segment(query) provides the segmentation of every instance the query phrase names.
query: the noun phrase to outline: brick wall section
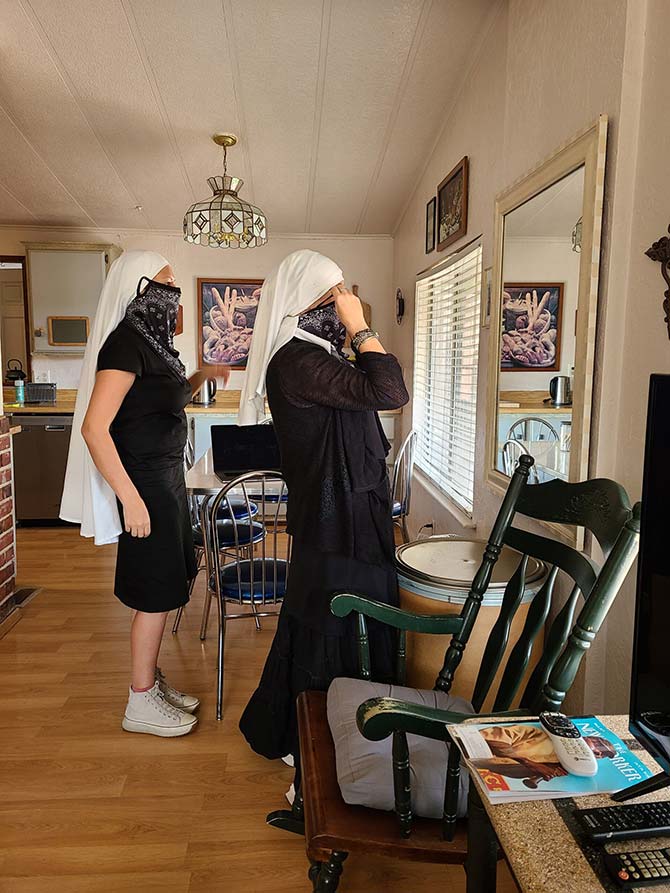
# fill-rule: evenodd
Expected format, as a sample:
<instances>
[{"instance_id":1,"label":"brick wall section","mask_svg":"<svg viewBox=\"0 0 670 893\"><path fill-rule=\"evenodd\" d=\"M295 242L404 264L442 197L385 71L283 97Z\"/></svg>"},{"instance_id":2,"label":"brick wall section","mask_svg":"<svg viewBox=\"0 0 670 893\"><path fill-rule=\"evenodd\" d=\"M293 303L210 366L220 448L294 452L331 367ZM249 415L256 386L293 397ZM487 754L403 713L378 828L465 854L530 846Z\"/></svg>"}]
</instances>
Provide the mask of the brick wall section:
<instances>
[{"instance_id":1,"label":"brick wall section","mask_svg":"<svg viewBox=\"0 0 670 893\"><path fill-rule=\"evenodd\" d=\"M12 480L12 468L11 445L9 431L9 419L3 415L0 419L0 604L8 597L14 593L16 565L14 504Z\"/></svg>"}]
</instances>

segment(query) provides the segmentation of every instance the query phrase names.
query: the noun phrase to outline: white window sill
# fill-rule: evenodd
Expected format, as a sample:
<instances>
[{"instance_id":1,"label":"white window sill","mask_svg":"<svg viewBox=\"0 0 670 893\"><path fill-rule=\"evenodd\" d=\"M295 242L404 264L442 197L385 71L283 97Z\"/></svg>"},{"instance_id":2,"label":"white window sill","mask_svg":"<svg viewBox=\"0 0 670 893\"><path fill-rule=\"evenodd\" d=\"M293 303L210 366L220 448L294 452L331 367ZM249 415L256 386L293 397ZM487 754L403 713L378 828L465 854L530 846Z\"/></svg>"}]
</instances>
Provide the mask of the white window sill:
<instances>
[{"instance_id":1,"label":"white window sill","mask_svg":"<svg viewBox=\"0 0 670 893\"><path fill-rule=\"evenodd\" d=\"M418 482L426 491L430 496L451 514L455 521L465 530L477 530L477 524L475 520L464 511L445 494L440 489L436 487L427 475L419 469L415 468L414 475Z\"/></svg>"}]
</instances>

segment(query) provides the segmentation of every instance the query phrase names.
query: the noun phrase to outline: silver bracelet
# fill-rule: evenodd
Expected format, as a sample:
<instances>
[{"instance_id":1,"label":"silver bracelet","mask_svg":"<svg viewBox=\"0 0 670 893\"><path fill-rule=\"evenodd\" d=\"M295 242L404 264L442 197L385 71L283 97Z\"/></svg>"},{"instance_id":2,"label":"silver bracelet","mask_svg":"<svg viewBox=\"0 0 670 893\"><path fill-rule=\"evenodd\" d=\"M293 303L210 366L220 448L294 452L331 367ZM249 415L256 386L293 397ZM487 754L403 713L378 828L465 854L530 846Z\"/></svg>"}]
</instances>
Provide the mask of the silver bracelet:
<instances>
[{"instance_id":1,"label":"silver bracelet","mask_svg":"<svg viewBox=\"0 0 670 893\"><path fill-rule=\"evenodd\" d=\"M362 344L368 340L373 339L378 339L379 337L378 333L368 328L357 332L351 340L351 344L354 351L358 352Z\"/></svg>"}]
</instances>

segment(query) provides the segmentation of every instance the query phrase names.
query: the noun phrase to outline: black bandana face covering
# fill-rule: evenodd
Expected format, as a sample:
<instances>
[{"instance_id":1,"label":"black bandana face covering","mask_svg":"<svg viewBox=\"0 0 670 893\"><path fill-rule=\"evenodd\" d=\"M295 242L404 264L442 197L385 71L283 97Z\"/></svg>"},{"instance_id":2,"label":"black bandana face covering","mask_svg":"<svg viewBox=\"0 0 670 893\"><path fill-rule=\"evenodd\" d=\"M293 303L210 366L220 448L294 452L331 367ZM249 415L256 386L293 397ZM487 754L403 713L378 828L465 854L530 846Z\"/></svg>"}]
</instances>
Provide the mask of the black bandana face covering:
<instances>
[{"instance_id":1,"label":"black bandana face covering","mask_svg":"<svg viewBox=\"0 0 670 893\"><path fill-rule=\"evenodd\" d=\"M334 301L301 314L298 321L298 328L317 336L331 343L339 356L344 357L343 349L346 338L346 329L339 318Z\"/></svg>"},{"instance_id":2,"label":"black bandana face covering","mask_svg":"<svg viewBox=\"0 0 670 893\"><path fill-rule=\"evenodd\" d=\"M139 281L136 294L126 310L125 321L134 327L166 362L174 373L181 379L185 378L185 368L174 345L174 338L177 322L177 317L181 294L181 289L143 277ZM143 292L140 290L145 279L148 284Z\"/></svg>"}]
</instances>

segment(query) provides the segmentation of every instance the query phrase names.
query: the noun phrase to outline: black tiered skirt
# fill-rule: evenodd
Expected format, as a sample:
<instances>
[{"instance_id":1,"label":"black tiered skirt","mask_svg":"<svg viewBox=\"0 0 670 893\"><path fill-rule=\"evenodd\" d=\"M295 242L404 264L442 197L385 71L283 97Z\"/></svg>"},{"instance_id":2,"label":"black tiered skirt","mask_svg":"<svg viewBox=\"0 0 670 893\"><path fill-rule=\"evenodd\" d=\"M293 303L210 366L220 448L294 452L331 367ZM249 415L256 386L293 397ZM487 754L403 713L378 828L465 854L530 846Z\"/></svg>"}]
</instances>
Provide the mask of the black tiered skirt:
<instances>
[{"instance_id":1,"label":"black tiered skirt","mask_svg":"<svg viewBox=\"0 0 670 893\"><path fill-rule=\"evenodd\" d=\"M356 615L338 619L329 612L330 601L334 593L347 591L393 605L398 605L397 575L393 564L374 565L352 558L321 552L294 542L286 595L281 611L275 636L268 655L258 688L252 696L240 720L240 729L254 751L271 760L293 754L297 762L299 755L296 704L296 697L304 690L326 690L335 677L358 677L360 673L356 634ZM372 678L376 681L393 681L395 662L395 635L393 630L373 620L369 620Z\"/></svg>"},{"instance_id":2,"label":"black tiered skirt","mask_svg":"<svg viewBox=\"0 0 670 893\"><path fill-rule=\"evenodd\" d=\"M115 594L122 603L135 610L150 613L168 612L188 603L189 582L197 573L192 527L189 512L182 462L176 465L149 471L126 469L148 509L151 525L151 534L145 538L134 537L124 531L119 535L115 580ZM123 510L119 502L121 522L124 527Z\"/></svg>"}]
</instances>

